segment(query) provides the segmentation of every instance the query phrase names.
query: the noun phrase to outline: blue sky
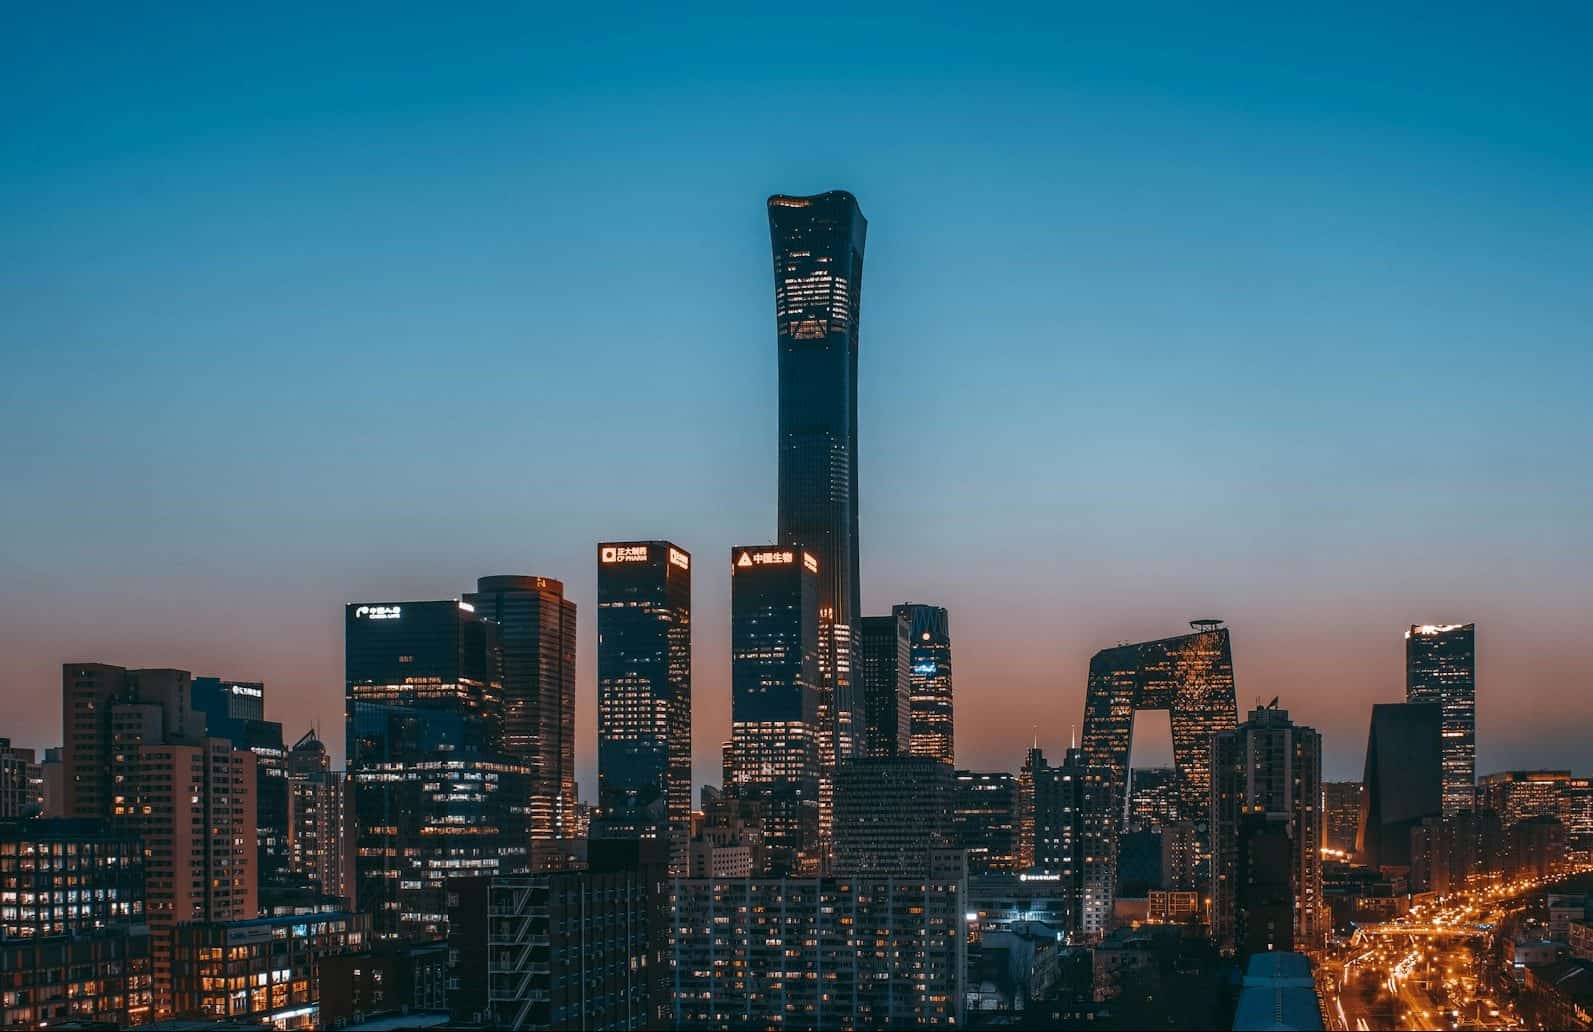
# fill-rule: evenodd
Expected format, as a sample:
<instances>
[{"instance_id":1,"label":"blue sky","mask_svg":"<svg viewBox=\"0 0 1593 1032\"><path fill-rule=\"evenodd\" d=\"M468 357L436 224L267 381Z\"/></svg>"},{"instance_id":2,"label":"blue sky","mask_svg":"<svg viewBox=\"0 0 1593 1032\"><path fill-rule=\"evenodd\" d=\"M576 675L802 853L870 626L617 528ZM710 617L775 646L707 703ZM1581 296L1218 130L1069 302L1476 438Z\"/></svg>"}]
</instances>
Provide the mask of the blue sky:
<instances>
[{"instance_id":1,"label":"blue sky","mask_svg":"<svg viewBox=\"0 0 1593 1032\"><path fill-rule=\"evenodd\" d=\"M1400 696L1404 624L1476 619L1480 628L1479 770L1525 764L1587 765L1590 588L1593 197L1589 15L1579 7L1287 11L1258 5L1215 13L1152 5L939 14L905 7L823 16L712 10L436 9L65 5L0 14L0 575L0 690L18 701L1 733L37 746L59 741L59 663L89 658L267 679L272 714L341 738L341 603L358 598L449 597L489 572L559 576L583 608L580 747L591 771L593 541L668 536L696 552L698 775L712 781L728 716L727 581L713 561L774 532L774 350L765 195L851 189L870 219L860 384L864 602L870 612L908 598L951 607L963 763L1016 768L1034 723L1053 749L1078 719L1088 654L1120 640L1176 633L1189 617L1220 615L1233 626L1242 704L1272 696L1327 734L1329 776L1358 774L1371 703Z\"/></svg>"}]
</instances>

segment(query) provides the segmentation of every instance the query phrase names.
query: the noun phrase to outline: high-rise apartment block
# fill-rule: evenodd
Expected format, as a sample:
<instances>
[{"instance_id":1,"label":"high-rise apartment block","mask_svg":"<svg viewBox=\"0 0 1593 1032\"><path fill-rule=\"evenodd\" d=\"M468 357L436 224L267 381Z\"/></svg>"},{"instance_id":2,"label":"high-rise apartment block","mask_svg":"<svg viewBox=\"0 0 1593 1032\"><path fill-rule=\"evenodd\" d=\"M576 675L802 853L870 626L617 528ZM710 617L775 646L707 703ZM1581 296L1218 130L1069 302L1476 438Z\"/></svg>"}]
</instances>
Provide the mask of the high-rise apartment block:
<instances>
[{"instance_id":1,"label":"high-rise apartment block","mask_svg":"<svg viewBox=\"0 0 1593 1032\"><path fill-rule=\"evenodd\" d=\"M257 779L255 754L235 748L229 739L207 736L205 714L194 707L191 673L173 669L132 670L103 664L70 663L63 666L65 808L74 817L103 820L139 838L144 848L145 918L152 934L154 1012L158 1018L171 1014L171 932L181 922L254 918L258 910Z\"/></svg>"},{"instance_id":2,"label":"high-rise apartment block","mask_svg":"<svg viewBox=\"0 0 1593 1032\"><path fill-rule=\"evenodd\" d=\"M963 1025L967 885L954 850L935 871L909 878L871 877L784 879L679 879L670 886L670 950L674 980L669 1021L678 1029L763 1028L901 1028Z\"/></svg>"},{"instance_id":3,"label":"high-rise apartment block","mask_svg":"<svg viewBox=\"0 0 1593 1032\"><path fill-rule=\"evenodd\" d=\"M1297 724L1275 705L1251 711L1246 721L1233 730L1219 733L1213 738L1211 784L1212 928L1218 944L1247 954L1258 949L1316 949L1324 939L1330 925L1322 895L1321 840L1321 735L1313 729ZM1285 897L1281 926L1274 916L1280 891Z\"/></svg>"},{"instance_id":4,"label":"high-rise apartment block","mask_svg":"<svg viewBox=\"0 0 1593 1032\"><path fill-rule=\"evenodd\" d=\"M1442 713L1443 814L1447 816L1474 808L1475 762L1475 625L1411 625L1406 633L1407 677L1407 702L1438 704Z\"/></svg>"}]
</instances>

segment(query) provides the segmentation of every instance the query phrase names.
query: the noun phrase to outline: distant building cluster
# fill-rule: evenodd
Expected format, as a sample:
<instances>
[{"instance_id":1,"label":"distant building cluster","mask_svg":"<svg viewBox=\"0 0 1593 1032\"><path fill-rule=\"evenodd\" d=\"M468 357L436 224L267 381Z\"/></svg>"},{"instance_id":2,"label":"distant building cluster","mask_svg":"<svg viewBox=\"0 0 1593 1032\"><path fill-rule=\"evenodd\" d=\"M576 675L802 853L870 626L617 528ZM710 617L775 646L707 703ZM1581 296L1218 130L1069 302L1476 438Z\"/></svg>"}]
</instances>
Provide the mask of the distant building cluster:
<instances>
[{"instance_id":1,"label":"distant building cluster","mask_svg":"<svg viewBox=\"0 0 1593 1032\"><path fill-rule=\"evenodd\" d=\"M344 609L344 770L312 727L288 743L259 682L74 661L62 667L63 744L39 756L0 740L0 1024L222 1022L290 1028L420 1025L525 1029L905 1028L1025 1023L1032 1027L1166 1027L1168 1014L1321 1028L1309 958L1354 924L1397 914L1414 897L1521 878L1550 879L1593 847L1593 787L1569 771L1504 771L1475 777L1475 626L1414 624L1407 632L1407 697L1372 708L1361 782L1323 782L1323 737L1274 700L1239 713L1231 632L1219 620L1192 620L1189 633L1099 650L1087 670L1081 736L1055 762L1034 742L1015 771L958 766L950 615L942 606L907 602L864 616L859 581L857 368L866 221L850 193L769 198L779 375L777 524L770 542L729 548L731 724L721 732L721 785L692 787L693 575L700 558L665 538L596 544L597 799L581 802L574 781L578 608L553 577L493 574L442 598L353 601ZM1134 714L1146 709L1170 712L1174 766L1136 770L1131 757ZM1564 920L1571 949L1593 951L1585 913Z\"/></svg>"}]
</instances>

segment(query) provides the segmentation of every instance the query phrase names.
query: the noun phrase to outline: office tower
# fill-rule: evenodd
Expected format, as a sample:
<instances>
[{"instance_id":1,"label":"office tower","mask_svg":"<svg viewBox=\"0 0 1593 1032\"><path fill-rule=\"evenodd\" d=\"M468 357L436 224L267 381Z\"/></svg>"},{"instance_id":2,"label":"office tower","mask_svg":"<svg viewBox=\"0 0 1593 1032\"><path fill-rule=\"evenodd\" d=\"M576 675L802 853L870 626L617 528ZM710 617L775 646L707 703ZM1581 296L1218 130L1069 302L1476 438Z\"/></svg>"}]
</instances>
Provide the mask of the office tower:
<instances>
[{"instance_id":1,"label":"office tower","mask_svg":"<svg viewBox=\"0 0 1593 1032\"><path fill-rule=\"evenodd\" d=\"M1572 776L1567 770L1510 770L1485 775L1477 786L1482 808L1496 813L1505 829L1523 820L1541 816L1561 816L1567 812L1567 801L1572 798Z\"/></svg>"},{"instance_id":2,"label":"office tower","mask_svg":"<svg viewBox=\"0 0 1593 1032\"><path fill-rule=\"evenodd\" d=\"M151 938L145 926L118 925L72 935L31 936L23 938L0 938L0 982L6 987L0 994L0 1028L129 1028L148 1024L153 1018L151 979Z\"/></svg>"},{"instance_id":3,"label":"office tower","mask_svg":"<svg viewBox=\"0 0 1593 1032\"><path fill-rule=\"evenodd\" d=\"M198 922L181 925L173 932L174 1013L189 1020L288 1029L325 1028L320 1019L320 965L326 958L361 951L370 937L370 915L333 910L239 921Z\"/></svg>"},{"instance_id":4,"label":"office tower","mask_svg":"<svg viewBox=\"0 0 1593 1032\"><path fill-rule=\"evenodd\" d=\"M967 890L955 850L929 875L912 878L700 879L678 880L671 885L670 958L674 980L668 1024L680 1029L757 1028L845 1029L961 1026L963 1022Z\"/></svg>"},{"instance_id":5,"label":"office tower","mask_svg":"<svg viewBox=\"0 0 1593 1032\"><path fill-rule=\"evenodd\" d=\"M935 760L921 757L865 758L846 760L837 768L832 871L840 877L863 873L901 877L923 876L928 870L930 851L954 848L953 812L955 783L951 769Z\"/></svg>"},{"instance_id":6,"label":"office tower","mask_svg":"<svg viewBox=\"0 0 1593 1032\"><path fill-rule=\"evenodd\" d=\"M0 819L36 816L43 812L45 804L45 776L43 767L35 759L35 752L31 749L11 746L9 738L0 737Z\"/></svg>"},{"instance_id":7,"label":"office tower","mask_svg":"<svg viewBox=\"0 0 1593 1032\"><path fill-rule=\"evenodd\" d=\"M967 851L970 878L999 873L1014 874L1027 867L1020 868L1022 791L1018 776L1006 771L982 772L960 770L955 772L955 794L953 800L953 844Z\"/></svg>"},{"instance_id":8,"label":"office tower","mask_svg":"<svg viewBox=\"0 0 1593 1032\"><path fill-rule=\"evenodd\" d=\"M497 625L465 601L437 601L349 604L345 619L347 765L354 790L357 827L356 895L362 909L373 914L373 934L379 941L440 939L446 928L445 884L448 877L523 873L528 868L530 771L521 759L503 754L502 664Z\"/></svg>"},{"instance_id":9,"label":"office tower","mask_svg":"<svg viewBox=\"0 0 1593 1032\"><path fill-rule=\"evenodd\" d=\"M910 667L909 678L910 708L910 749L913 755L934 757L949 765L955 765L955 745L953 711L953 684L948 612L943 607L908 602L893 608L893 613L905 612L909 619Z\"/></svg>"},{"instance_id":10,"label":"office tower","mask_svg":"<svg viewBox=\"0 0 1593 1032\"><path fill-rule=\"evenodd\" d=\"M1439 704L1376 704L1373 708L1366 755L1361 814L1357 833L1356 854L1358 863L1378 869L1409 866L1410 829L1426 818L1443 815L1441 713Z\"/></svg>"},{"instance_id":11,"label":"office tower","mask_svg":"<svg viewBox=\"0 0 1593 1032\"><path fill-rule=\"evenodd\" d=\"M226 680L214 677L194 677L191 686L192 706L203 715L207 736L227 739L235 748L252 752L256 758L256 825L258 837L258 875L262 889L285 889L289 875L288 838L289 795L285 769L286 753L281 723L265 720L265 692L263 682Z\"/></svg>"},{"instance_id":12,"label":"office tower","mask_svg":"<svg viewBox=\"0 0 1593 1032\"><path fill-rule=\"evenodd\" d=\"M348 910L357 908L355 849L358 831L355 822L355 807L351 781L344 772L331 770L327 749L313 730L302 735L288 753L286 765L289 795L288 846L289 870L324 895L343 899Z\"/></svg>"},{"instance_id":13,"label":"office tower","mask_svg":"<svg viewBox=\"0 0 1593 1032\"><path fill-rule=\"evenodd\" d=\"M770 870L779 873L816 871L819 851L819 739L823 736L818 713L819 562L811 553L788 547L765 548L757 546L732 549L732 707L731 776L725 793L764 803L766 845Z\"/></svg>"},{"instance_id":14,"label":"office tower","mask_svg":"<svg viewBox=\"0 0 1593 1032\"><path fill-rule=\"evenodd\" d=\"M1360 782L1324 782L1322 810L1323 820L1323 846L1337 851L1347 856L1354 854L1356 834L1360 818L1362 787Z\"/></svg>"},{"instance_id":15,"label":"office tower","mask_svg":"<svg viewBox=\"0 0 1593 1032\"><path fill-rule=\"evenodd\" d=\"M1239 727L1213 736L1210 800L1212 921L1214 937L1222 948L1237 948L1242 956L1259 949L1317 949L1329 928L1322 895L1321 844L1321 737L1314 729L1293 723L1276 702L1253 711ZM1273 909L1282 906L1284 927L1277 928Z\"/></svg>"},{"instance_id":16,"label":"office tower","mask_svg":"<svg viewBox=\"0 0 1593 1032\"><path fill-rule=\"evenodd\" d=\"M145 922L144 854L141 841L129 831L98 820L44 818L0 821L0 938L70 935L118 924L141 925Z\"/></svg>"},{"instance_id":17,"label":"office tower","mask_svg":"<svg viewBox=\"0 0 1593 1032\"><path fill-rule=\"evenodd\" d=\"M1457 625L1412 625L1406 633L1407 677L1407 703L1434 703L1442 708L1443 782L1443 812L1446 817L1474 807L1475 755L1475 624Z\"/></svg>"},{"instance_id":18,"label":"office tower","mask_svg":"<svg viewBox=\"0 0 1593 1032\"><path fill-rule=\"evenodd\" d=\"M1084 765L1105 772L1107 792L1094 803L1102 808L1090 822L1111 827L1113 835L1126 826L1133 719L1138 709L1169 710L1175 769L1173 819L1196 823L1204 867L1210 852L1209 812L1212 735L1236 727L1237 713L1229 632L1214 620L1195 620L1191 634L1143 643L1122 645L1099 652L1090 660L1081 751ZM1108 847L1099 884L1106 886L1105 914L1112 912L1110 894L1116 882L1114 847ZM1086 906L1086 914L1093 922L1099 912Z\"/></svg>"},{"instance_id":19,"label":"office tower","mask_svg":"<svg viewBox=\"0 0 1593 1032\"><path fill-rule=\"evenodd\" d=\"M779 379L777 540L810 552L818 560L818 610L820 615L818 708L827 739L822 743L824 767L862 753L862 707L852 675L859 610L857 379L862 270L867 224L853 196L840 190L809 197L776 195L767 200L774 271Z\"/></svg>"},{"instance_id":20,"label":"office tower","mask_svg":"<svg viewBox=\"0 0 1593 1032\"><path fill-rule=\"evenodd\" d=\"M531 771L530 811L533 863L540 869L567 865L577 833L577 800L574 761L577 610L574 602L565 598L562 582L544 577L508 575L479 578L477 591L463 597L480 616L497 623L502 657L502 751L513 761Z\"/></svg>"},{"instance_id":21,"label":"office tower","mask_svg":"<svg viewBox=\"0 0 1593 1032\"><path fill-rule=\"evenodd\" d=\"M1168 767L1151 768L1131 768L1129 772L1129 796L1128 825L1131 830L1157 830L1179 819L1178 779L1176 769Z\"/></svg>"},{"instance_id":22,"label":"office tower","mask_svg":"<svg viewBox=\"0 0 1593 1032\"><path fill-rule=\"evenodd\" d=\"M597 834L615 837L659 837L671 842L677 869L684 863L684 846L690 835L691 784L691 556L668 541L604 543L598 546L598 644L597 648L599 816Z\"/></svg>"},{"instance_id":23,"label":"office tower","mask_svg":"<svg viewBox=\"0 0 1593 1032\"><path fill-rule=\"evenodd\" d=\"M871 757L882 758L909 754L911 738L910 638L910 616L899 607L887 616L863 617L860 623L857 675L863 697L865 754Z\"/></svg>"},{"instance_id":24,"label":"office tower","mask_svg":"<svg viewBox=\"0 0 1593 1032\"><path fill-rule=\"evenodd\" d=\"M1081 750L1069 749L1061 766L1050 766L1037 748L1029 754L1034 786L1034 862L1031 877L1057 879L1069 897L1074 931L1087 939L1096 939L1109 930L1113 901L1117 823L1110 807L1110 770L1087 766Z\"/></svg>"},{"instance_id":25,"label":"office tower","mask_svg":"<svg viewBox=\"0 0 1593 1032\"><path fill-rule=\"evenodd\" d=\"M1121 812L1126 797L1133 719L1137 710L1169 710L1177 785L1177 819L1204 822L1209 801L1210 736L1236 727L1237 711L1229 632L1214 620L1191 621L1195 633L1145 643L1122 645L1099 652L1090 660L1082 748L1088 765L1108 769L1114 810Z\"/></svg>"}]
</instances>

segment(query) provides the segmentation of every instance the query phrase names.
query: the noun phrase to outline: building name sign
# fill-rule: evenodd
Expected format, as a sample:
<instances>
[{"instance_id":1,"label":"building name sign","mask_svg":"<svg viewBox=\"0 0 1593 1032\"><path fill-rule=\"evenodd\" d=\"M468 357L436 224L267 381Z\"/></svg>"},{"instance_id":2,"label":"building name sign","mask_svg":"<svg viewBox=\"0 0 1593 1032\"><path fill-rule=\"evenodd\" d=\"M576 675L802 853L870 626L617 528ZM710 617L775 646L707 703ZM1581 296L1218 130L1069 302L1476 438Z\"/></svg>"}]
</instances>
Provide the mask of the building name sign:
<instances>
[{"instance_id":1,"label":"building name sign","mask_svg":"<svg viewBox=\"0 0 1593 1032\"><path fill-rule=\"evenodd\" d=\"M255 698L263 698L263 690L261 687L239 684L230 685L230 690L231 694L239 696L245 696Z\"/></svg>"},{"instance_id":2,"label":"building name sign","mask_svg":"<svg viewBox=\"0 0 1593 1032\"><path fill-rule=\"evenodd\" d=\"M361 618L373 620L401 619L401 606L362 605L356 608L354 615L357 619Z\"/></svg>"},{"instance_id":3,"label":"building name sign","mask_svg":"<svg viewBox=\"0 0 1593 1032\"><path fill-rule=\"evenodd\" d=\"M649 550L646 545L633 545L631 546L603 546L600 550L600 562L605 564L646 562L650 559Z\"/></svg>"},{"instance_id":4,"label":"building name sign","mask_svg":"<svg viewBox=\"0 0 1593 1032\"><path fill-rule=\"evenodd\" d=\"M689 570L689 556L684 552L670 546L669 550L668 561L672 564L684 570Z\"/></svg>"}]
</instances>

